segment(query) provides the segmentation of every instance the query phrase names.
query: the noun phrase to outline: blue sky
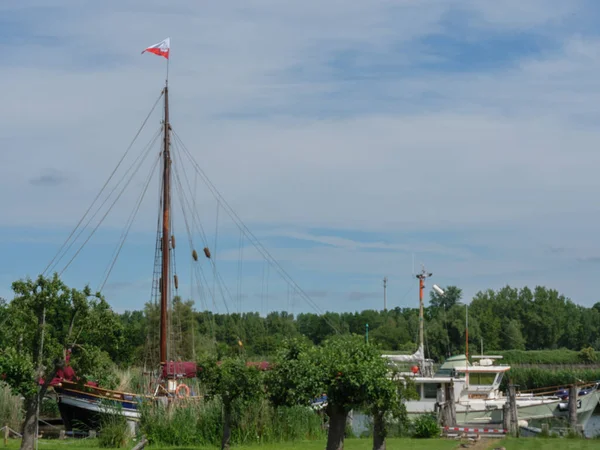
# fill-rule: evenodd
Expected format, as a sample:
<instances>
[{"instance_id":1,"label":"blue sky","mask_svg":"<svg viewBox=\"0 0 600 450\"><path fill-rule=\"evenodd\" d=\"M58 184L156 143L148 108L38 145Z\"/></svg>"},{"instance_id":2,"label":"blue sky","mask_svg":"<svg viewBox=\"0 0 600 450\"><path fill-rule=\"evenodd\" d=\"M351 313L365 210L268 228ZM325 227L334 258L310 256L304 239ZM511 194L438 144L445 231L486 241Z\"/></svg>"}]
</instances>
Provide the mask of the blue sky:
<instances>
[{"instance_id":1,"label":"blue sky","mask_svg":"<svg viewBox=\"0 0 600 450\"><path fill-rule=\"evenodd\" d=\"M382 307L382 277L388 276L388 306L416 306L419 298L412 267L425 263L436 284L461 286L468 301L479 289L546 285L587 306L600 301L593 283L600 269L600 245L596 239L600 216L597 205L600 128L600 41L597 29L600 6L594 1L372 0L340 0L195 2L155 0L92 3L76 1L7 0L0 3L1 82L5 89L0 115L0 193L0 296L11 298L10 282L25 276L36 276L50 261L90 203L125 150L162 88L165 72L164 59L139 52L166 37L171 36L170 89L173 127L221 193L250 229L321 310L349 311ZM199 309L314 311L244 239L241 276L239 272L240 231L199 180L195 202L212 249L217 228L216 266L231 295L213 294L213 272L204 258L191 270L190 250L183 220L176 217L177 250L181 295L193 297ZM152 272L157 193L155 178L103 292L118 311L141 308L149 298ZM149 160L91 240L63 275L69 285L98 287L151 164ZM131 154L136 155L161 124L159 110L151 118ZM206 275L202 293L191 274L197 270ZM193 236L193 247L202 248L198 234Z\"/></svg>"}]
</instances>

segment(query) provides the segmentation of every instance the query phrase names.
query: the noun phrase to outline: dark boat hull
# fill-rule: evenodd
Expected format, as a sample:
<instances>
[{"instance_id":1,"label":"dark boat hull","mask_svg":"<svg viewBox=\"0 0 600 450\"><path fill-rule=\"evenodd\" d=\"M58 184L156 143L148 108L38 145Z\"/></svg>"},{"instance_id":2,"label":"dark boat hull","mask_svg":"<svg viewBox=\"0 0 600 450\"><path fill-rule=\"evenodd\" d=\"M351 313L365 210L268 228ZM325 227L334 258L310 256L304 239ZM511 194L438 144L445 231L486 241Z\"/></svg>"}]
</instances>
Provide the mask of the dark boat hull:
<instances>
[{"instance_id":1,"label":"dark boat hull","mask_svg":"<svg viewBox=\"0 0 600 450\"><path fill-rule=\"evenodd\" d=\"M88 386L78 386L74 383L62 383L53 387L57 395L58 408L67 431L75 429L84 430L99 429L101 416L105 414L121 416L134 425L139 419L141 414L138 408L141 398L131 394Z\"/></svg>"}]
</instances>

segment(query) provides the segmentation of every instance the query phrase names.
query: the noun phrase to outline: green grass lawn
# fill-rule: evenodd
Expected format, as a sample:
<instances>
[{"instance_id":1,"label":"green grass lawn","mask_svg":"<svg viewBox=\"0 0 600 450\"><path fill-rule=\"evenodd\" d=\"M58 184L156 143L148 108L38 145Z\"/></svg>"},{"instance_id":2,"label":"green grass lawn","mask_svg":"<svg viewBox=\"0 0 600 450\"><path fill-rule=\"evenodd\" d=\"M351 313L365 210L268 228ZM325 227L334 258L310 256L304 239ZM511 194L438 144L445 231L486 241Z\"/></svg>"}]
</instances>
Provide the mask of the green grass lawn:
<instances>
[{"instance_id":1,"label":"green grass lawn","mask_svg":"<svg viewBox=\"0 0 600 450\"><path fill-rule=\"evenodd\" d=\"M588 450L600 448L600 439L585 440L528 438L520 439L505 439L501 441L496 440L488 442L484 440L477 445L476 450L491 449L504 446L507 450ZM459 442L454 440L434 439L387 439L387 450L399 450L403 449L416 450L452 450L461 448ZM324 440L317 441L307 441L248 446L232 446L233 449L248 450L321 450L326 446ZM38 446L39 450L80 450L94 448L99 448L98 441L94 439L69 439L62 441L41 439ZM373 442L369 439L345 439L344 450L370 450ZM147 446L147 450L215 450L216 447L171 447ZM0 448L19 449L20 441L11 439L7 448L0 441ZM135 443L131 443L126 449L132 448Z\"/></svg>"},{"instance_id":2,"label":"green grass lawn","mask_svg":"<svg viewBox=\"0 0 600 450\"><path fill-rule=\"evenodd\" d=\"M386 447L390 450L399 449L422 450L451 450L457 448L457 442L440 439L425 440L419 439L389 439ZM232 446L232 449L249 450L323 450L325 446L325 440L308 441L281 443L265 445L243 446ZM38 446L39 450L80 450L94 448L99 448L98 441L90 439L81 440L75 439L68 439L63 441L55 440L47 440L41 439ZM346 439L344 446L345 450L371 450L373 442L369 439ZM162 449L179 450L215 450L216 447L171 447L147 446L147 450L158 450ZM8 449L18 449L20 444L20 440L10 440ZM0 442L0 449L6 448ZM132 448L134 443L124 448Z\"/></svg>"},{"instance_id":3,"label":"green grass lawn","mask_svg":"<svg viewBox=\"0 0 600 450\"><path fill-rule=\"evenodd\" d=\"M519 439L505 439L495 444L494 447L504 447L508 450L577 450L600 449L600 440L596 439L589 439L585 440L581 439L551 438L552 439L534 438L523 438Z\"/></svg>"}]
</instances>

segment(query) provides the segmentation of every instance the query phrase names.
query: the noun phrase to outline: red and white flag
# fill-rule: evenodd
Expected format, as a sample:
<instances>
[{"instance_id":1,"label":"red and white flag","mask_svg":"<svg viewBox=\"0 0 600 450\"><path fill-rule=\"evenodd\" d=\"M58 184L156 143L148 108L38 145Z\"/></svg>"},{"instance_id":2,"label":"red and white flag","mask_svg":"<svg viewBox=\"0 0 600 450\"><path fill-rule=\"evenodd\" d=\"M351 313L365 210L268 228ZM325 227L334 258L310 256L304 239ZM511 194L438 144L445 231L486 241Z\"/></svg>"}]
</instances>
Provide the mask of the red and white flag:
<instances>
[{"instance_id":1,"label":"red and white flag","mask_svg":"<svg viewBox=\"0 0 600 450\"><path fill-rule=\"evenodd\" d=\"M142 53L149 52L161 56L165 57L167 59L169 58L170 44L170 38L168 37L162 41L145 49Z\"/></svg>"}]
</instances>

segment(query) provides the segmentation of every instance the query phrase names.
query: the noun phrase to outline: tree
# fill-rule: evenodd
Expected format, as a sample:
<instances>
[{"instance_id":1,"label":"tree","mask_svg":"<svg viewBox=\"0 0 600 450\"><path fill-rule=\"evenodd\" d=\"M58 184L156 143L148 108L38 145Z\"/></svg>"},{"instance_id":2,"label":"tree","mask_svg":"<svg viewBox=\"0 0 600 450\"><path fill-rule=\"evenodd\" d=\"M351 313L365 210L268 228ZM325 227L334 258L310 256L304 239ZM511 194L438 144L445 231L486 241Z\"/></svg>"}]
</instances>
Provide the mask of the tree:
<instances>
[{"instance_id":1,"label":"tree","mask_svg":"<svg viewBox=\"0 0 600 450\"><path fill-rule=\"evenodd\" d=\"M327 450L343 450L345 429L348 414L353 408L368 407L373 411L376 418L377 449L383 449L387 430L386 414L400 411L399 406L398 386L387 376L388 368L377 347L368 344L361 335L338 335L328 339L319 347L314 347L298 339L288 340L283 343L277 354L272 368L266 376L267 395L275 406L309 405L313 399L325 393L327 397L327 405L325 411L329 419Z\"/></svg>"},{"instance_id":2,"label":"tree","mask_svg":"<svg viewBox=\"0 0 600 450\"><path fill-rule=\"evenodd\" d=\"M30 279L15 281L12 286L15 296L3 312L8 319L2 328L7 345L0 352L0 373L15 393L23 396L25 400L25 418L21 448L29 450L34 448L38 406L57 370L58 365L64 360L64 350L77 342L78 336L99 328L101 324L92 322L95 316L90 314L90 305L97 304L90 300L91 292L87 286L81 291L67 287L56 274L52 278L38 277L35 281ZM104 301L100 298L98 304Z\"/></svg>"},{"instance_id":3,"label":"tree","mask_svg":"<svg viewBox=\"0 0 600 450\"><path fill-rule=\"evenodd\" d=\"M230 449L232 419L235 408L238 408L248 401L254 400L262 395L263 389L261 372L256 368L251 366L247 366L245 360L238 358L225 357L219 365L215 360L203 367L201 376L206 384L209 394L221 396L223 404L223 432L221 449Z\"/></svg>"},{"instance_id":4,"label":"tree","mask_svg":"<svg viewBox=\"0 0 600 450\"><path fill-rule=\"evenodd\" d=\"M314 398L318 397L323 391L323 387L319 385L319 369L315 364L317 348L309 344L308 338L302 339L285 339L278 350L273 361L273 367L265 374L266 395L275 407L303 405L308 406Z\"/></svg>"},{"instance_id":5,"label":"tree","mask_svg":"<svg viewBox=\"0 0 600 450\"><path fill-rule=\"evenodd\" d=\"M414 381L407 377L400 377L397 373L393 373L390 379L376 384L376 389L372 394L374 398L371 403L371 411L373 418L374 429L373 430L373 450L386 450L385 439L389 431L390 422L389 418L393 418L400 423L405 424L408 422L408 417L405 402L408 400L417 400L421 396L416 392Z\"/></svg>"},{"instance_id":6,"label":"tree","mask_svg":"<svg viewBox=\"0 0 600 450\"><path fill-rule=\"evenodd\" d=\"M521 331L519 322L513 319L509 321L504 334L504 344L503 348L507 350L511 349L520 350L525 350L525 339L524 339Z\"/></svg>"},{"instance_id":7,"label":"tree","mask_svg":"<svg viewBox=\"0 0 600 450\"><path fill-rule=\"evenodd\" d=\"M327 397L327 403L326 412L329 418L329 430L326 450L343 450L345 428L348 414L352 409L372 405L379 415L386 413L390 405L389 401L392 397L393 383L387 377L387 368L384 360L376 347L365 342L364 338L359 335L339 335L328 339L316 353L315 365L318 367L319 385L324 387ZM381 425L378 429L385 431L385 427Z\"/></svg>"},{"instance_id":8,"label":"tree","mask_svg":"<svg viewBox=\"0 0 600 450\"><path fill-rule=\"evenodd\" d=\"M462 290L455 286L448 286L444 288L444 293L442 296L433 290L430 293L430 307L434 309L441 309L448 310L461 301L462 297Z\"/></svg>"}]
</instances>

